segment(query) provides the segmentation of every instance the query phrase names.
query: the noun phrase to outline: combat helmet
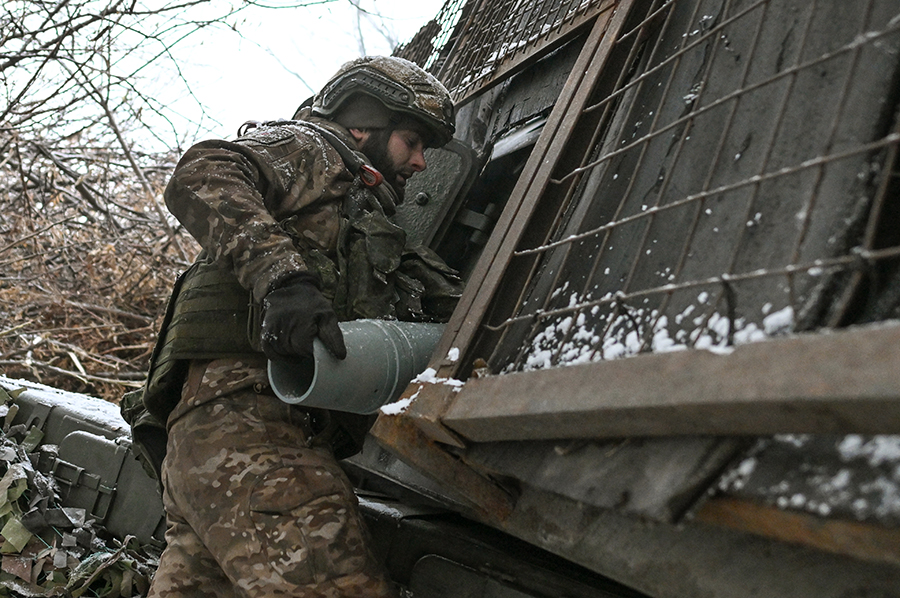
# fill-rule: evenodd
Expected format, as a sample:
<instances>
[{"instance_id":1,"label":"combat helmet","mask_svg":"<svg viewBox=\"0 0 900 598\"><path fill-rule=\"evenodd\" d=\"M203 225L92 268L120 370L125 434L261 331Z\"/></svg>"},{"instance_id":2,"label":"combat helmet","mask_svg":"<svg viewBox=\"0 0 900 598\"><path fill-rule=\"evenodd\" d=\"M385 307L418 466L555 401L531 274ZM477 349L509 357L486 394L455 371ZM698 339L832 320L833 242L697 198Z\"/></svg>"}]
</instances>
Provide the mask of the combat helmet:
<instances>
[{"instance_id":1,"label":"combat helmet","mask_svg":"<svg viewBox=\"0 0 900 598\"><path fill-rule=\"evenodd\" d=\"M455 119L454 108L448 91L436 78L412 62L396 57L370 56L354 60L343 65L315 97L312 106L312 114L326 118L331 118L340 111L348 99L359 94L365 94L378 100L391 111L412 116L426 125L433 138L432 145L439 147L450 141L455 130Z\"/></svg>"}]
</instances>

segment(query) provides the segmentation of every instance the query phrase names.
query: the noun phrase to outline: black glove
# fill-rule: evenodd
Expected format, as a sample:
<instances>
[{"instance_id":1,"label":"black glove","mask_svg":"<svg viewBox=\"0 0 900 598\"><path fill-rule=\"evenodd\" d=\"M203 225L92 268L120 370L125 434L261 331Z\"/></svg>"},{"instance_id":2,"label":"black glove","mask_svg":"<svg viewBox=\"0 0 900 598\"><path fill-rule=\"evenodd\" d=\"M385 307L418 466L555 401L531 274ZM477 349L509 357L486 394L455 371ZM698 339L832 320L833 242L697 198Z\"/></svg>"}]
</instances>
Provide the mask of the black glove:
<instances>
[{"instance_id":1,"label":"black glove","mask_svg":"<svg viewBox=\"0 0 900 598\"><path fill-rule=\"evenodd\" d=\"M313 357L313 341L317 336L328 351L338 359L345 359L346 349L341 331L338 325L338 319L331 304L322 294L312 277L298 277L271 291L265 297L262 304L261 347L267 358L274 360L295 360L299 357Z\"/></svg>"}]
</instances>

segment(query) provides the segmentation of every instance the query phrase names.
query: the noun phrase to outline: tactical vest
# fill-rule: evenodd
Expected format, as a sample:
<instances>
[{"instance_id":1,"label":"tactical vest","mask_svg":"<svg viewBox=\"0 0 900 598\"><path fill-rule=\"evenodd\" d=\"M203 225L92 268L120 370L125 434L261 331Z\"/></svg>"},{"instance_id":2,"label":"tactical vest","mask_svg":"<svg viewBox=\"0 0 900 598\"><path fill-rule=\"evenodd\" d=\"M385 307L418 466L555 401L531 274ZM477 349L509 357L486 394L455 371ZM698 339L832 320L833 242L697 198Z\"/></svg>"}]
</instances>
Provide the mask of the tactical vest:
<instances>
[{"instance_id":1,"label":"tactical vest","mask_svg":"<svg viewBox=\"0 0 900 598\"><path fill-rule=\"evenodd\" d=\"M164 423L180 399L182 386L190 360L259 355L258 332L258 308L253 303L251 293L240 285L235 276L207 259L202 253L197 261L177 279L168 303L159 337L153 351L143 401L152 415Z\"/></svg>"}]
</instances>

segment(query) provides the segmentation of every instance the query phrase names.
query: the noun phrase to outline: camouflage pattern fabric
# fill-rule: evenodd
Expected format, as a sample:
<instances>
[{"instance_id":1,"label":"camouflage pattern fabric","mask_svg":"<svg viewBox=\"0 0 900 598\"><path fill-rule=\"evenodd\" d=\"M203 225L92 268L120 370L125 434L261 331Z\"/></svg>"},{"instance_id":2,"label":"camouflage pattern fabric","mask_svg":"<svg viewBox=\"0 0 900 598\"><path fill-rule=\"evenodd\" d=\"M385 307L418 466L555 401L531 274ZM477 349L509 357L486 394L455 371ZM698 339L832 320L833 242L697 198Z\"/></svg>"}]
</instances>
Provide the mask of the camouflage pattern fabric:
<instances>
[{"instance_id":1,"label":"camouflage pattern fabric","mask_svg":"<svg viewBox=\"0 0 900 598\"><path fill-rule=\"evenodd\" d=\"M382 317L416 321L445 321L462 292L462 284L457 275L426 247L407 247L405 232L390 220L396 209L396 197L386 184L374 190L362 186L347 170L338 152L313 130L300 124L288 121L257 127L235 142L213 140L194 145L181 160L164 194L168 208L200 243L211 260L235 275L242 287L250 290L258 303L277 283L299 272L314 271L321 280L325 296L335 300L335 309L340 320ZM356 145L345 129L327 120L307 117L314 125L328 129L354 149Z\"/></svg>"},{"instance_id":2,"label":"camouflage pattern fabric","mask_svg":"<svg viewBox=\"0 0 900 598\"><path fill-rule=\"evenodd\" d=\"M169 520L166 548L149 595L161 598L196 596L233 597L374 598L397 596L370 551L352 487L328 449L310 446L311 424L305 411L281 402L271 394L260 362L227 359L193 363L184 387L184 399L169 419L169 447L163 467L164 502Z\"/></svg>"},{"instance_id":3,"label":"camouflage pattern fabric","mask_svg":"<svg viewBox=\"0 0 900 598\"><path fill-rule=\"evenodd\" d=\"M340 207L354 180L337 151L320 136L302 125L283 125L258 127L236 142L217 140L201 142L187 151L179 163L165 191L166 205L217 264L233 272L242 286L252 291L257 302L280 280L309 269L294 244L319 251L330 257L334 256L340 224ZM349 138L344 131L340 137Z\"/></svg>"}]
</instances>

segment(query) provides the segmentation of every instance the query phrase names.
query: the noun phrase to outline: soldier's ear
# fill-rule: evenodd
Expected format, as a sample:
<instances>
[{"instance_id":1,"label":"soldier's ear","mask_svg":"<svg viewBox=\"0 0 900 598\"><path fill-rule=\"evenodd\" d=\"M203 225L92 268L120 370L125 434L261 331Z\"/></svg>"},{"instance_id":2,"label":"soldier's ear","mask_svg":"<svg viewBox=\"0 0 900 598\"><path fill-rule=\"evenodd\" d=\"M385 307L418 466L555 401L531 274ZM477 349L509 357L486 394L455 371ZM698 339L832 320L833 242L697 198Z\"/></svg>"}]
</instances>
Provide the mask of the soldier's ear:
<instances>
[{"instance_id":1,"label":"soldier's ear","mask_svg":"<svg viewBox=\"0 0 900 598\"><path fill-rule=\"evenodd\" d=\"M363 145L367 141L371 134L372 133L368 130L354 128L348 129L348 130L359 146Z\"/></svg>"}]
</instances>

